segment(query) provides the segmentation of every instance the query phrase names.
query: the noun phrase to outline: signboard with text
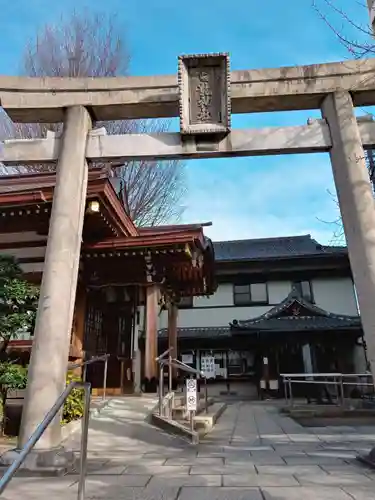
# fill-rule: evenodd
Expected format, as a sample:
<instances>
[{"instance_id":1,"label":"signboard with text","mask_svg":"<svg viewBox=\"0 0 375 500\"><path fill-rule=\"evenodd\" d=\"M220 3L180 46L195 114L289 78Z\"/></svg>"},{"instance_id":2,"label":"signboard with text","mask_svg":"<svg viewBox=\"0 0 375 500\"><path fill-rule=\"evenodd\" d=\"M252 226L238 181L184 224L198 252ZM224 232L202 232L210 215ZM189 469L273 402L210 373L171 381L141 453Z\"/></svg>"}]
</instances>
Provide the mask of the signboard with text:
<instances>
[{"instance_id":1,"label":"signboard with text","mask_svg":"<svg viewBox=\"0 0 375 500\"><path fill-rule=\"evenodd\" d=\"M201 370L204 374L206 378L214 378L216 377L215 358L212 356L201 357Z\"/></svg>"},{"instance_id":2,"label":"signboard with text","mask_svg":"<svg viewBox=\"0 0 375 500\"><path fill-rule=\"evenodd\" d=\"M190 378L186 380L186 406L188 411L196 411L197 409L197 383L196 379Z\"/></svg>"}]
</instances>

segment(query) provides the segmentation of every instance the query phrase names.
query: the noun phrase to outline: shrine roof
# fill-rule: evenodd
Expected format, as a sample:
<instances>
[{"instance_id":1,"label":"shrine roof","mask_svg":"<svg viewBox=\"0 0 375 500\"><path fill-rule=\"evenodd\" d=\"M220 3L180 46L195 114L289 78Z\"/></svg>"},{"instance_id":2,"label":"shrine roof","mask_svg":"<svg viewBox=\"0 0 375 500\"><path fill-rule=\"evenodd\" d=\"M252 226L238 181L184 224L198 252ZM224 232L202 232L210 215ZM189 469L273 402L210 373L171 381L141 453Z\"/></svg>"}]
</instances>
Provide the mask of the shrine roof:
<instances>
[{"instance_id":1,"label":"shrine roof","mask_svg":"<svg viewBox=\"0 0 375 500\"><path fill-rule=\"evenodd\" d=\"M231 337L231 331L229 327L181 327L177 329L178 336L180 339L201 338L207 339L212 338L222 338ZM163 328L158 331L159 338L168 338L168 328Z\"/></svg>"},{"instance_id":2,"label":"shrine roof","mask_svg":"<svg viewBox=\"0 0 375 500\"><path fill-rule=\"evenodd\" d=\"M35 204L51 203L53 199L53 194L56 182L56 172L40 172L34 173L0 176L0 208L4 209L8 207L17 207L18 209ZM105 214L111 225L115 228L117 234L136 236L138 232L131 218L120 199L116 180L106 168L103 169L90 169L88 173L88 178L87 199L99 199L102 205L105 209Z\"/></svg>"},{"instance_id":3,"label":"shrine roof","mask_svg":"<svg viewBox=\"0 0 375 500\"><path fill-rule=\"evenodd\" d=\"M269 238L239 240L214 242L215 255L218 262L275 259L308 257L332 255L347 255L347 248L343 246L329 246L320 244L308 234L307 235Z\"/></svg>"},{"instance_id":4,"label":"shrine roof","mask_svg":"<svg viewBox=\"0 0 375 500\"><path fill-rule=\"evenodd\" d=\"M153 226L139 227L138 230L140 235L148 235L152 233L157 234L161 232L177 232L182 230L185 231L189 231L200 230L204 227L212 226L212 222L205 222L203 223L186 224L164 225Z\"/></svg>"},{"instance_id":5,"label":"shrine roof","mask_svg":"<svg viewBox=\"0 0 375 500\"><path fill-rule=\"evenodd\" d=\"M119 236L105 238L87 247L98 250L118 248L157 247L173 244L183 244L193 242L203 250L210 248L213 257L212 241L203 235L203 228L212 224L210 222L206 223L167 225L148 227L136 227L119 197L115 179L108 168L102 169L89 169L87 198L89 199L104 193L107 202L112 208L111 218L117 219L117 225L122 225L126 230L118 231ZM55 172L39 172L4 176L0 177L0 207L16 206L18 207L31 204L52 202L56 178Z\"/></svg>"},{"instance_id":6,"label":"shrine roof","mask_svg":"<svg viewBox=\"0 0 375 500\"><path fill-rule=\"evenodd\" d=\"M291 293L279 304L260 316L246 320L233 320L230 325L232 332L240 333L268 331L283 331L288 332L293 331L320 330L355 329L357 330L361 328L361 321L360 316L350 316L329 312L308 301L302 297L296 289L292 289Z\"/></svg>"},{"instance_id":7,"label":"shrine roof","mask_svg":"<svg viewBox=\"0 0 375 500\"><path fill-rule=\"evenodd\" d=\"M188 243L193 243L198 246L201 250L210 250L214 256L214 252L211 240L204 235L203 230L204 225L186 226L182 225L176 226L161 226L145 228L138 228L138 236L127 237L108 238L99 242L87 246L87 249L94 250L104 250L149 247L162 247L173 244L178 245L182 245Z\"/></svg>"}]
</instances>

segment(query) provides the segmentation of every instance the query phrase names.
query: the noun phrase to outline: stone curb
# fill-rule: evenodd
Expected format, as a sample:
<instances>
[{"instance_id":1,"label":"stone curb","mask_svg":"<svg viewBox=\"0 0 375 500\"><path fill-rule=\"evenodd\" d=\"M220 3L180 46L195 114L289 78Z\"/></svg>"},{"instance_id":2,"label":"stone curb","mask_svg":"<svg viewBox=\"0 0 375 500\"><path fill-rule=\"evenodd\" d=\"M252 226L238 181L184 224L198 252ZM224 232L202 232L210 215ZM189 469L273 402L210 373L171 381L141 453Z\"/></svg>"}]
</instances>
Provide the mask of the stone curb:
<instances>
[{"instance_id":1,"label":"stone curb","mask_svg":"<svg viewBox=\"0 0 375 500\"><path fill-rule=\"evenodd\" d=\"M175 421L170 420L155 413L151 413L151 423L156 426L172 434L189 440L193 444L199 444L199 435L197 431L192 431L186 427Z\"/></svg>"},{"instance_id":2,"label":"stone curb","mask_svg":"<svg viewBox=\"0 0 375 500\"><path fill-rule=\"evenodd\" d=\"M74 433L81 428L82 422L81 418L70 422L62 427L62 442L63 442ZM109 399L98 401L93 401L91 405L90 412L90 419L95 417L99 415L102 410L110 403L111 398L107 398Z\"/></svg>"}]
</instances>

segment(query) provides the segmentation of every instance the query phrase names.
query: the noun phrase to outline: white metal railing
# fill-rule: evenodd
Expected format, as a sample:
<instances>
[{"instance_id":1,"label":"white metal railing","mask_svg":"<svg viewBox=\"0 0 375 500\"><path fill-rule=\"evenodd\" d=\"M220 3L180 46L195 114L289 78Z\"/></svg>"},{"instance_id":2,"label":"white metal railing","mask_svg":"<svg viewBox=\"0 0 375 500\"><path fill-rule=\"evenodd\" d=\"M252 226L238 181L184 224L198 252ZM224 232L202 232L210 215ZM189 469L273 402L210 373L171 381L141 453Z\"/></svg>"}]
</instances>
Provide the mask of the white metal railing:
<instances>
[{"instance_id":1,"label":"white metal railing","mask_svg":"<svg viewBox=\"0 0 375 500\"><path fill-rule=\"evenodd\" d=\"M341 405L345 405L345 392L344 388L348 386L367 387L372 388L372 393L374 393L374 385L373 378L371 373L357 374L347 374L330 372L332 373L298 373L280 374L283 380L284 392L286 403L293 407L294 401L292 388L293 384L321 385L334 387L337 404ZM350 379L356 379L351 382ZM367 381L363 381L364 377Z\"/></svg>"},{"instance_id":2,"label":"white metal railing","mask_svg":"<svg viewBox=\"0 0 375 500\"><path fill-rule=\"evenodd\" d=\"M174 392L168 392L161 400L160 404L159 413L161 416L165 416L169 419L173 419L174 398L175 395Z\"/></svg>"},{"instance_id":3,"label":"white metal railing","mask_svg":"<svg viewBox=\"0 0 375 500\"><path fill-rule=\"evenodd\" d=\"M159 416L165 416L170 419L173 419L174 399L174 393L172 390L172 367L177 368L190 374L190 376L195 375L204 380L205 384L204 388L205 392L205 410L208 414L208 396L207 379L204 373L172 357L173 346L154 359L159 363L160 370L159 371ZM168 366L168 385L169 391L165 396L164 393L164 367ZM191 430L194 430L194 412L190 412L190 422ZM165 410L167 407L167 413Z\"/></svg>"}]
</instances>

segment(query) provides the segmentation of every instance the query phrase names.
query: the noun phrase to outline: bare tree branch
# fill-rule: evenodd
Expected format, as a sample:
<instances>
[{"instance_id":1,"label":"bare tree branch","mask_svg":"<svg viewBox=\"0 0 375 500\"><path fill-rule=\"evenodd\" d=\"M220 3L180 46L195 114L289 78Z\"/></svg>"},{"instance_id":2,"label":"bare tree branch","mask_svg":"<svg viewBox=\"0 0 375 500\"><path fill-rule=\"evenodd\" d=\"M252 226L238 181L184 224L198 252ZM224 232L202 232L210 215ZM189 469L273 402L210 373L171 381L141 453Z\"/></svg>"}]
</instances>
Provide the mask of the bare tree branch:
<instances>
[{"instance_id":1,"label":"bare tree branch","mask_svg":"<svg viewBox=\"0 0 375 500\"><path fill-rule=\"evenodd\" d=\"M117 17L94 14L87 9L79 13L75 12L67 18L62 18L55 24L48 24L27 44L21 63L21 73L33 77L49 76L60 77L103 77L124 76L129 73L130 58L124 34L125 30L118 21ZM121 179L127 194L131 214L137 225L154 225L178 220L183 210L181 202L185 193L184 163L174 161L163 161L146 162L130 162L114 169L116 176ZM0 140L11 138L31 138L44 137L47 130L62 131L62 124L14 124L0 108ZM106 128L108 134L119 134L149 132L159 133L168 130L168 123L164 121L148 120L143 121L129 120L127 121L99 122L94 126ZM47 165L35 165L31 167L20 166L10 172L41 171L55 168ZM7 171L3 166L0 175ZM97 164L91 168L101 166Z\"/></svg>"},{"instance_id":2,"label":"bare tree branch","mask_svg":"<svg viewBox=\"0 0 375 500\"><path fill-rule=\"evenodd\" d=\"M375 52L375 45L372 39L372 35L371 31L367 26L363 26L354 21L347 13L331 0L321 0L322 5L327 9L327 13L321 8L316 0L311 0L312 7L318 15L325 23L337 38L342 45L348 50L352 57L359 58L367 57ZM345 34L347 26L353 29L362 35L369 38L368 42L366 41L350 38ZM330 19L329 13L337 15L339 20L341 21L341 26L337 27ZM358 3L357 0L353 0L353 2ZM360 6L365 7L363 3Z\"/></svg>"},{"instance_id":3,"label":"bare tree branch","mask_svg":"<svg viewBox=\"0 0 375 500\"><path fill-rule=\"evenodd\" d=\"M375 54L375 44L373 34L368 25L364 26L358 23L343 9L333 0L321 0L318 5L318 0L311 0L312 7L317 14L333 33L341 44L346 48L352 57L359 58L366 58ZM367 150L365 153L365 158L373 191L375 195L375 150ZM339 216L333 222L321 221L334 226L333 241L345 242L345 236L341 217ZM356 4L366 10L366 16L368 16L368 1L351 0ZM357 32L362 39L353 38L345 35L348 28L352 31ZM332 14L337 16L337 18L340 22L340 28L330 19ZM339 203L335 194L329 193L333 200L339 209Z\"/></svg>"},{"instance_id":4,"label":"bare tree branch","mask_svg":"<svg viewBox=\"0 0 375 500\"><path fill-rule=\"evenodd\" d=\"M323 220L317 217L317 220L320 222L333 227L333 232L332 237L329 243L330 244L342 245L345 244L345 235L341 217L340 215L334 219L330 221ZM331 199L334 203L339 212L340 212L339 204L335 193L332 193L328 188L327 192Z\"/></svg>"}]
</instances>

